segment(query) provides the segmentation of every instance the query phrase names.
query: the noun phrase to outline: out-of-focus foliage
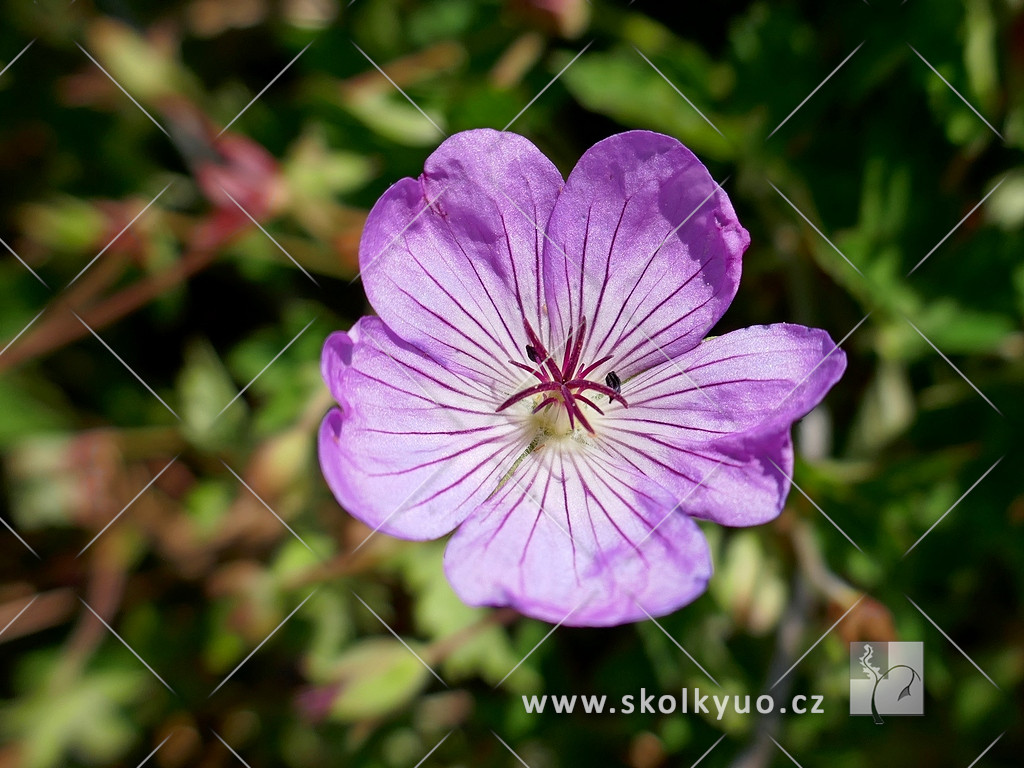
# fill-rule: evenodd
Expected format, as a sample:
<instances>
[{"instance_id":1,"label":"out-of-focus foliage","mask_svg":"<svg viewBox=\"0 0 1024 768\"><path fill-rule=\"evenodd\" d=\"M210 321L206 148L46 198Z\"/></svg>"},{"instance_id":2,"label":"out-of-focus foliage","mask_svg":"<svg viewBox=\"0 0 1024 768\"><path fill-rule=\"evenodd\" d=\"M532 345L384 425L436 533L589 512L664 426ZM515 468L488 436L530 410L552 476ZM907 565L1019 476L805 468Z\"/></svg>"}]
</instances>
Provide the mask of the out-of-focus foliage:
<instances>
[{"instance_id":1,"label":"out-of-focus foliage","mask_svg":"<svg viewBox=\"0 0 1024 768\"><path fill-rule=\"evenodd\" d=\"M161 767L234 764L304 766L409 766L425 764L486 766L527 765L689 766L725 733L703 765L789 764L771 736L803 764L967 765L1015 720L1024 672L1024 490L1020 481L1024 367L1024 7L1015 0L815 2L613 3L600 0L193 0L163 3L5 2L0 33L0 459L3 476L0 578L0 767L137 765L149 755ZM739 295L719 330L787 320L827 328L849 353L849 370L822 408L798 425L796 488L778 522L746 532L708 528L718 572L704 598L659 622L603 630L562 629L458 602L442 576L443 543L406 543L373 534L339 509L318 474L314 433L330 401L318 377L321 340L368 311L357 278L357 246L366 210L395 179L416 173L444 134L481 125L527 134L566 172L591 143L622 129L647 128L678 136L724 184L752 238ZM824 716L525 714L521 695L677 693L682 686L758 696L800 659L773 694L823 694ZM925 640L927 716L879 725L846 716L849 640ZM1019 727L986 753L984 765L1017 765L1024 746Z\"/></svg>"}]
</instances>

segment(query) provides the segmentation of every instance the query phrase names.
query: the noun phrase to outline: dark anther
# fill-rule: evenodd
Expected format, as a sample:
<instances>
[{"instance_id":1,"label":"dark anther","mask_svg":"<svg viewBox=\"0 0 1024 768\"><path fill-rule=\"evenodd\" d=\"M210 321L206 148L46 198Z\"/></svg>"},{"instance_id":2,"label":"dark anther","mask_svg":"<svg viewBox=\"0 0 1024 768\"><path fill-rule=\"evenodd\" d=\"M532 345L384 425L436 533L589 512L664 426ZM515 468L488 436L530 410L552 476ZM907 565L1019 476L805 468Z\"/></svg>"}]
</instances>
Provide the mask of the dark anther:
<instances>
[{"instance_id":1,"label":"dark anther","mask_svg":"<svg viewBox=\"0 0 1024 768\"><path fill-rule=\"evenodd\" d=\"M617 401L625 408L629 405L620 393L621 382L615 372L610 372L605 379L606 384L601 384L586 378L594 371L600 368L612 358L609 354L585 366L582 357L587 328L585 319L581 320L579 329L575 334L571 326L568 332L561 366L554 360L528 321L524 319L524 329L529 343L525 348L528 359L538 367L533 368L519 361L509 360L511 365L527 371L538 379L539 383L527 387L503 402L496 410L500 412L525 399L540 396L540 403L533 408L533 413L561 404L568 414L570 430L574 430L577 422L590 433L594 432L580 405L587 405L603 416L603 411L591 400L583 394L587 390L606 396L610 402Z\"/></svg>"},{"instance_id":2,"label":"dark anther","mask_svg":"<svg viewBox=\"0 0 1024 768\"><path fill-rule=\"evenodd\" d=\"M621 381L618 375L614 371L610 371L605 378L605 384L617 394L621 392Z\"/></svg>"}]
</instances>

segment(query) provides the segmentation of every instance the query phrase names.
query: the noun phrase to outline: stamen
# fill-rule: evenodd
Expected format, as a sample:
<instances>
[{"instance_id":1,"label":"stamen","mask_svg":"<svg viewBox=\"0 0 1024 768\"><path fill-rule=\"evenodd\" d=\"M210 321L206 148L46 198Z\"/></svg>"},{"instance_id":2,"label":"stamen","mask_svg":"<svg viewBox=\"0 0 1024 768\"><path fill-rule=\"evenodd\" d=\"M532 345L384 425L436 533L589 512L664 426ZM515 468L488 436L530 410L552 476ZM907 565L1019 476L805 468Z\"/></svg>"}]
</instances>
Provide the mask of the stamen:
<instances>
[{"instance_id":1,"label":"stamen","mask_svg":"<svg viewBox=\"0 0 1024 768\"><path fill-rule=\"evenodd\" d=\"M545 370L543 369L539 369L518 361L508 360L509 363L536 376L543 382L550 380Z\"/></svg>"},{"instance_id":2,"label":"stamen","mask_svg":"<svg viewBox=\"0 0 1024 768\"><path fill-rule=\"evenodd\" d=\"M583 370L577 375L577 378L584 378L597 368L613 358L610 354L600 359Z\"/></svg>"},{"instance_id":3,"label":"stamen","mask_svg":"<svg viewBox=\"0 0 1024 768\"><path fill-rule=\"evenodd\" d=\"M499 412L522 400L545 391L560 391L562 386L561 382L550 381L531 386L508 399L496 409Z\"/></svg>"},{"instance_id":4,"label":"stamen","mask_svg":"<svg viewBox=\"0 0 1024 768\"><path fill-rule=\"evenodd\" d=\"M586 404L603 416L604 414L603 410L587 397L579 393L574 396L576 400L578 400Z\"/></svg>"},{"instance_id":5,"label":"stamen","mask_svg":"<svg viewBox=\"0 0 1024 768\"><path fill-rule=\"evenodd\" d=\"M564 375L569 377L576 368L582 353L587 327L586 318L581 320L579 332L573 345L572 354L571 358L568 364L564 365L562 370ZM573 340L570 333L570 341ZM567 342L567 349L569 345Z\"/></svg>"},{"instance_id":6,"label":"stamen","mask_svg":"<svg viewBox=\"0 0 1024 768\"><path fill-rule=\"evenodd\" d=\"M555 363L532 327L529 322L524 317L524 326L531 344L534 348L535 352L540 358L543 364L546 364L552 377L557 380L561 378L561 373Z\"/></svg>"},{"instance_id":7,"label":"stamen","mask_svg":"<svg viewBox=\"0 0 1024 768\"><path fill-rule=\"evenodd\" d=\"M575 416L580 414L581 422L585 421L575 405L573 397L568 387L565 384L561 384L560 390L565 404L567 408L570 424L570 430L575 430Z\"/></svg>"},{"instance_id":8,"label":"stamen","mask_svg":"<svg viewBox=\"0 0 1024 768\"><path fill-rule=\"evenodd\" d=\"M612 389L618 394L621 390L621 381L615 371L610 371L606 376L605 381L606 385Z\"/></svg>"},{"instance_id":9,"label":"stamen","mask_svg":"<svg viewBox=\"0 0 1024 768\"><path fill-rule=\"evenodd\" d=\"M529 342L525 347L526 356L536 367L531 366L519 361L508 361L513 365L538 377L539 383L526 388L504 401L496 410L500 412L521 401L539 395L543 395L539 403L531 411L536 414L552 405L564 407L568 417L570 432L575 430L577 422L590 433L595 433L581 406L586 405L603 416L604 412L592 399L584 395L584 391L592 391L606 396L610 402L617 401L625 408L628 404L621 394L621 380L614 371L607 372L603 384L586 378L594 371L611 359L610 354L580 369L587 333L587 324L585 318L580 321L578 329L569 328L560 367L554 360L529 322L524 317L524 328Z\"/></svg>"}]
</instances>

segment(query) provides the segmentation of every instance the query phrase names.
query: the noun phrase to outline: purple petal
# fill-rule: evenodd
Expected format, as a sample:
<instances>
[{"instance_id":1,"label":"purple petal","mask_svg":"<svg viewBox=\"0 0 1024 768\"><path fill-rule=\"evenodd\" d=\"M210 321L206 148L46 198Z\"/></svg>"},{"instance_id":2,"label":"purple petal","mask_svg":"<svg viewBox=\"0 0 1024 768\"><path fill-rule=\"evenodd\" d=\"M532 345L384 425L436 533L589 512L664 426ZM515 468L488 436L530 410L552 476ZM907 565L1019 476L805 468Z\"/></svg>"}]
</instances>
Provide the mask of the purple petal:
<instances>
[{"instance_id":1,"label":"purple petal","mask_svg":"<svg viewBox=\"0 0 1024 768\"><path fill-rule=\"evenodd\" d=\"M393 334L378 317L363 317L349 333L333 333L327 340L323 356L324 378L343 408L330 411L322 423L319 439L320 464L328 483L341 505L366 524L401 538L422 539L437 538L453 529L492 494L504 473L527 444L521 426L493 412L494 395L486 387L459 379L437 361Z\"/></svg>"},{"instance_id":2,"label":"purple petal","mask_svg":"<svg viewBox=\"0 0 1024 768\"><path fill-rule=\"evenodd\" d=\"M612 409L602 424L602 436L608 449L679 498L686 513L728 525L754 525L774 518L782 509L788 490L793 460L789 432L791 425L817 405L845 370L845 356L824 331L786 324L748 328L708 340L677 358L622 383L622 392L630 407Z\"/></svg>"},{"instance_id":3,"label":"purple petal","mask_svg":"<svg viewBox=\"0 0 1024 768\"><path fill-rule=\"evenodd\" d=\"M578 328L585 317L590 331L584 359L594 360L612 354L611 366L625 378L694 347L721 316L734 296L740 276L741 256L749 243L749 235L739 224L727 195L719 188L696 157L674 138L645 131L634 131L610 137L586 151L571 174L553 210L543 253L545 293L551 318L552 345L563 343L570 327Z\"/></svg>"},{"instance_id":4,"label":"purple petal","mask_svg":"<svg viewBox=\"0 0 1024 768\"><path fill-rule=\"evenodd\" d=\"M450 541L445 556L446 575L462 600L473 605L510 605L525 614L552 622L576 626L609 626L667 614L692 601L704 591L712 570L707 542L693 520L673 508L672 498L662 493L641 490L647 483L634 473L603 460L598 453L580 454L573 445L544 447L510 479L485 507L464 522Z\"/></svg>"},{"instance_id":5,"label":"purple petal","mask_svg":"<svg viewBox=\"0 0 1024 768\"><path fill-rule=\"evenodd\" d=\"M420 179L403 178L380 198L368 218L360 246L360 265L366 293L374 309L397 334L477 380L503 378L511 383L521 379L505 361L522 358L527 340L522 326L524 316L538 328L543 309L539 291L541 234L564 180L555 167L533 144L519 135L474 129L449 138L429 157Z\"/></svg>"}]
</instances>

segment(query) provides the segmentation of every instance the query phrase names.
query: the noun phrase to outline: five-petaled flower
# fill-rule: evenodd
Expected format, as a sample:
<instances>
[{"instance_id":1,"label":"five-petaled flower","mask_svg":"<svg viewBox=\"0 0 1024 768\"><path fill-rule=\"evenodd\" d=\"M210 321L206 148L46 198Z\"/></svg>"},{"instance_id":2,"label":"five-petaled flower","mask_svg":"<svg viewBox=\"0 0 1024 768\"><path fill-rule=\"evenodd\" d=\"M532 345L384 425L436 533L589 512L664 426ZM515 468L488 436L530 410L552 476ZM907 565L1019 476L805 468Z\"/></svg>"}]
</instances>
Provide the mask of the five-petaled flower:
<instances>
[{"instance_id":1,"label":"five-petaled flower","mask_svg":"<svg viewBox=\"0 0 1024 768\"><path fill-rule=\"evenodd\" d=\"M338 404L322 423L319 447L322 470L337 499L352 514L376 530L407 539L433 539L455 530L444 555L447 577L462 600L475 605L509 605L530 616L571 625L611 625L669 613L703 593L712 570L708 546L695 518L735 527L759 524L777 517L787 496L793 464L790 426L819 402L845 369L845 357L824 331L788 324L752 327L705 339L735 296L748 237L725 194L694 155L674 138L641 130L615 135L588 149L566 181L534 144L516 134L477 130L450 137L428 158L422 177L402 179L383 195L368 217L360 248L363 283L376 316L362 317L350 331L331 334L324 347L323 375Z\"/></svg>"}]
</instances>

